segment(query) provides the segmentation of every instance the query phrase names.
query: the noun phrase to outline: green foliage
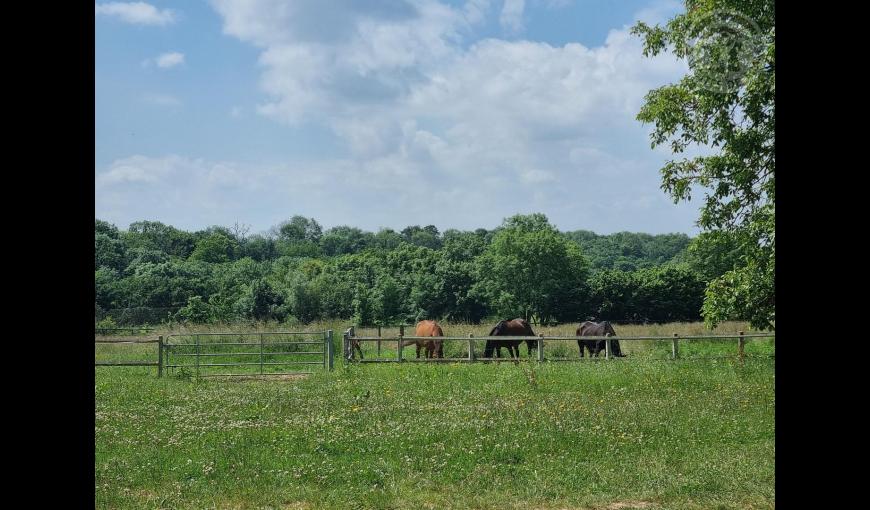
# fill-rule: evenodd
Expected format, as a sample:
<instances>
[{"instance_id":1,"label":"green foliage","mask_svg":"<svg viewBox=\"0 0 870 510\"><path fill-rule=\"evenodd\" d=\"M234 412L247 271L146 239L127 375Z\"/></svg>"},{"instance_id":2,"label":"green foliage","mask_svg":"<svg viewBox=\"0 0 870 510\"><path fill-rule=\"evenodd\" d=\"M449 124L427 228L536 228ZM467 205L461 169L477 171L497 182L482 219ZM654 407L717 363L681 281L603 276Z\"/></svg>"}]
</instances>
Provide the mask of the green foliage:
<instances>
[{"instance_id":1,"label":"green foliage","mask_svg":"<svg viewBox=\"0 0 870 510\"><path fill-rule=\"evenodd\" d=\"M709 155L670 160L662 169L662 187L676 202L690 199L693 187L705 187L706 194L698 224L707 231L727 233L741 240L746 250L738 266L710 283L704 307L705 320L712 326L735 313L751 314L753 327L764 328L773 325L775 313L775 2L771 0L740 1L732 0L686 0L686 13L678 15L663 27L639 23L632 30L644 38L644 54L651 57L670 49L678 57L688 59L690 72L677 84L667 85L650 92L638 116L639 121L653 124L652 147L669 142L675 156L694 146L707 146L715 151Z\"/></svg>"},{"instance_id":2,"label":"green foliage","mask_svg":"<svg viewBox=\"0 0 870 510\"><path fill-rule=\"evenodd\" d=\"M589 231L580 230L563 233L565 237L579 244L584 254L590 261L593 272L605 269L618 269L624 271L633 271L639 269L658 266L678 259L685 251L690 243L690 238L684 234L667 234L653 235L641 233L621 232L608 235L598 235Z\"/></svg>"},{"instance_id":3,"label":"green foliage","mask_svg":"<svg viewBox=\"0 0 870 510\"><path fill-rule=\"evenodd\" d=\"M363 250L374 243L374 237L371 233L367 233L357 228L346 226L339 226L327 230L320 240L320 245L324 254L330 256L357 253Z\"/></svg>"},{"instance_id":4,"label":"green foliage","mask_svg":"<svg viewBox=\"0 0 870 510\"><path fill-rule=\"evenodd\" d=\"M198 241L194 250L190 256L190 260L198 260L211 263L221 263L228 262L235 259L237 253L241 251L238 242L234 239L223 233L216 232Z\"/></svg>"},{"instance_id":5,"label":"green foliage","mask_svg":"<svg viewBox=\"0 0 870 510\"><path fill-rule=\"evenodd\" d=\"M295 215L290 220L279 225L278 230L279 239L293 243L303 242L306 241L316 243L320 240L322 233L322 227L312 218L306 218L299 215Z\"/></svg>"},{"instance_id":6,"label":"green foliage","mask_svg":"<svg viewBox=\"0 0 870 510\"><path fill-rule=\"evenodd\" d=\"M107 316L99 321L95 323L95 329L111 329L118 328L118 324L115 321L111 316Z\"/></svg>"},{"instance_id":7,"label":"green foliage","mask_svg":"<svg viewBox=\"0 0 870 510\"><path fill-rule=\"evenodd\" d=\"M176 314L176 319L185 322L200 324L212 322L213 317L208 303L204 302L201 296L193 296L188 299L187 305L179 310Z\"/></svg>"},{"instance_id":8,"label":"green foliage","mask_svg":"<svg viewBox=\"0 0 870 510\"><path fill-rule=\"evenodd\" d=\"M95 220L95 237L106 249L95 253L95 306L105 310L124 308L124 324L144 316L154 323L172 314L180 320L230 323L242 321L277 320L305 323L330 318L350 319L361 325L406 323L424 319L447 319L475 323L494 315L549 321L572 321L599 314L615 321L631 317L688 316L686 309L697 310L702 291L695 295L674 283L672 298L665 299L660 291L644 294L645 280L629 272L622 295L589 275L589 261L580 253L588 247L627 258L625 265L613 258L616 267L658 267L683 246L685 235L655 236L625 233L603 236L583 231L561 234L541 214L512 216L495 230L462 231L451 229L441 234L433 227L408 227L403 234L384 228L375 235L349 226L330 229L315 242L302 226L316 233L316 222L306 219L285 225L283 239L260 235L240 239L232 230L214 225L193 235L195 244L187 260L164 251L167 239L186 239L171 228L155 222L140 222L135 233L114 231L109 224ZM663 302L678 311L670 314L658 311Z\"/></svg>"},{"instance_id":9,"label":"green foliage","mask_svg":"<svg viewBox=\"0 0 870 510\"><path fill-rule=\"evenodd\" d=\"M680 321L694 321L699 319L704 290L704 284L697 274L684 265L672 265L655 268L644 269L633 272L626 272L618 270L607 270L594 274L589 280L590 305L587 310L590 318L610 320L616 318L638 321L665 322Z\"/></svg>"},{"instance_id":10,"label":"green foliage","mask_svg":"<svg viewBox=\"0 0 870 510\"><path fill-rule=\"evenodd\" d=\"M121 236L129 248L143 248L161 251L171 256L185 259L193 252L196 242L196 238L193 234L185 232L159 222L149 221L133 222L127 231Z\"/></svg>"},{"instance_id":11,"label":"green foliage","mask_svg":"<svg viewBox=\"0 0 870 510\"><path fill-rule=\"evenodd\" d=\"M495 313L502 318L521 317L530 320L533 316L543 321L571 319L576 314L583 300L582 290L588 269L588 263L577 245L566 240L548 223L542 214L531 217L515 216L506 220L492 242L478 260L477 273L478 293L487 297Z\"/></svg>"},{"instance_id":12,"label":"green foliage","mask_svg":"<svg viewBox=\"0 0 870 510\"><path fill-rule=\"evenodd\" d=\"M104 233L95 233L95 269L105 267L121 271L127 266L127 253L125 245L120 239L111 237Z\"/></svg>"},{"instance_id":13,"label":"green foliage","mask_svg":"<svg viewBox=\"0 0 870 510\"><path fill-rule=\"evenodd\" d=\"M421 227L414 225L406 228L400 233L407 242L417 246L426 247L435 250L439 249L441 245L441 241L439 237L439 230L433 225L429 225L425 227Z\"/></svg>"}]
</instances>

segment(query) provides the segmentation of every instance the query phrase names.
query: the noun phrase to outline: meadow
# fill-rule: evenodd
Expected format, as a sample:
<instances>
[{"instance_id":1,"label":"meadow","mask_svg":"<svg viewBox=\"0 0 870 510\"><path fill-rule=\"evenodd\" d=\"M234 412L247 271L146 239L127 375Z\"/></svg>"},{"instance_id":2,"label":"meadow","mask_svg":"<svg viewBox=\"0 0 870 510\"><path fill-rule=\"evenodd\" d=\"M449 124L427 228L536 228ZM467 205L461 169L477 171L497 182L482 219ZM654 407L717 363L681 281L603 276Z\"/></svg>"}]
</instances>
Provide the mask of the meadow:
<instances>
[{"instance_id":1,"label":"meadow","mask_svg":"<svg viewBox=\"0 0 870 510\"><path fill-rule=\"evenodd\" d=\"M601 508L722 509L775 508L775 365L772 338L747 343L745 363L736 362L736 341L681 343L681 360L665 360L671 345L626 341L627 358L593 363L388 364L346 365L337 357L334 372L317 371L309 376L272 380L195 379L175 372L158 380L155 368L95 368L95 508L410 508L548 509ZM157 355L154 344L95 346L97 360L148 359ZM616 326L618 335L711 334L698 324L669 324L660 326ZM274 329L275 325L163 328L158 334L235 329L240 332ZM446 335L485 336L487 325L444 325ZM310 331L333 329L338 343L347 324L335 321L305 326ZM744 323L723 324L715 333L750 332ZM567 334L559 328L535 328L536 333ZM728 357L699 359L708 354ZM372 331L357 329L358 336Z\"/></svg>"}]
</instances>

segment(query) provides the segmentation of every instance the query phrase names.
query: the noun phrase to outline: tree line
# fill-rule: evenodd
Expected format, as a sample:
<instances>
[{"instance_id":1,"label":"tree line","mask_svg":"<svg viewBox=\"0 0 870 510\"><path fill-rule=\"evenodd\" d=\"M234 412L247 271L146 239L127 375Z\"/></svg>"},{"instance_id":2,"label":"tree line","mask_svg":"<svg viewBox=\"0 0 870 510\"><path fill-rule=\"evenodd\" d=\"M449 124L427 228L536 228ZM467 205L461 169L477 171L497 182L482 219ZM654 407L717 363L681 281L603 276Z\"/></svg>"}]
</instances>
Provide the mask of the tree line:
<instances>
[{"instance_id":1,"label":"tree line","mask_svg":"<svg viewBox=\"0 0 870 510\"><path fill-rule=\"evenodd\" d=\"M410 226L399 232L386 228L374 233L345 225L325 230L312 218L296 216L264 233L250 236L245 226L213 227L192 233L155 221L135 222L125 232L103 220L95 219L95 317L111 324L125 321L120 317L105 318L111 309L150 309L166 311L148 322L167 319L197 323L264 321L301 323L334 318L347 319L361 325L407 323L429 318L477 323L485 319L521 317L538 322L567 322L595 318L612 320L699 321L707 283L733 268L740 251L727 241L698 243L684 234L652 235L626 232L601 236L588 231L559 232L542 213L509 217L496 230L440 231L435 226Z\"/></svg>"}]
</instances>

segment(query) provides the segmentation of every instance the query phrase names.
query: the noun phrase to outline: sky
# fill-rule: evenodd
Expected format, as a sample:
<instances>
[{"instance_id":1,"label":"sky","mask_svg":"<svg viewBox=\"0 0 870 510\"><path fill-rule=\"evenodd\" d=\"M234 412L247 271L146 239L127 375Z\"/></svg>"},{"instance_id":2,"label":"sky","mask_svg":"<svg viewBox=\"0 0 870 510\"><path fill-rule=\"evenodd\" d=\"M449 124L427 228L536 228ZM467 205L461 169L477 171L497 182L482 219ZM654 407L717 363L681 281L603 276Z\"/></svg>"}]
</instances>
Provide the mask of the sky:
<instances>
[{"instance_id":1,"label":"sky","mask_svg":"<svg viewBox=\"0 0 870 510\"><path fill-rule=\"evenodd\" d=\"M561 231L584 229L606 234L621 231L698 234L699 198L676 205L661 188L660 168L672 157L667 146L651 148L649 135L653 127L635 120L646 92L681 79L687 64L670 56L643 57L641 40L628 31L638 20L661 24L680 11L681 3L669 0L214 0L177 2L95 2L95 217L125 229L134 221L152 220L193 231L216 225L247 225L252 233L263 232L295 215L315 218L325 229L344 224L369 231L432 224L440 230L494 228L514 214L544 213Z\"/></svg>"}]
</instances>

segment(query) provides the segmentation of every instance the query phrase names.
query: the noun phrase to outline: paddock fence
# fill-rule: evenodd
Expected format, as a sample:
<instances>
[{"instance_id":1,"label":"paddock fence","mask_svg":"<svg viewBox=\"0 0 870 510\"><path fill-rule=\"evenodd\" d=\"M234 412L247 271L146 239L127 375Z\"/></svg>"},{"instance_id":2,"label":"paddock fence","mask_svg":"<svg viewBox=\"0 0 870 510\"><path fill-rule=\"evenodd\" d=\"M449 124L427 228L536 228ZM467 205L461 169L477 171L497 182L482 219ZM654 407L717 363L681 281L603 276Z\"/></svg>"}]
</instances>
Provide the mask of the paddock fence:
<instances>
[{"instance_id":1,"label":"paddock fence","mask_svg":"<svg viewBox=\"0 0 870 510\"><path fill-rule=\"evenodd\" d=\"M520 359L542 362L611 360L615 358L613 342L620 341L621 351L628 351L626 358L632 358L631 343L643 342L653 347L647 349L655 360L655 353L664 354L660 359L674 360L688 358L697 359L737 358L742 362L747 358L773 358L774 354L755 354L746 352L747 343L753 340L768 339L772 345L775 341L775 333L745 333L709 335L680 335L675 333L671 336L560 336L475 336L471 334L466 337L452 336L436 337L444 343L445 357L426 359L424 347L419 350L421 356L417 356L417 341L430 341L433 337L404 336L404 327L400 326L398 335L380 336L356 336L356 326L351 326L343 334L343 358L345 363L399 363L404 362L449 363L510 361L511 357L501 358L498 349L494 349L495 357L484 357L479 350L485 348L487 341L520 341ZM690 347L697 341L733 342L737 345L735 351L718 350L721 354L684 356L681 352L681 346ZM598 356L582 356L583 351L577 344L578 340L604 341L604 348ZM368 343L376 343L376 350L368 349L370 357L364 357L363 346Z\"/></svg>"}]
</instances>

